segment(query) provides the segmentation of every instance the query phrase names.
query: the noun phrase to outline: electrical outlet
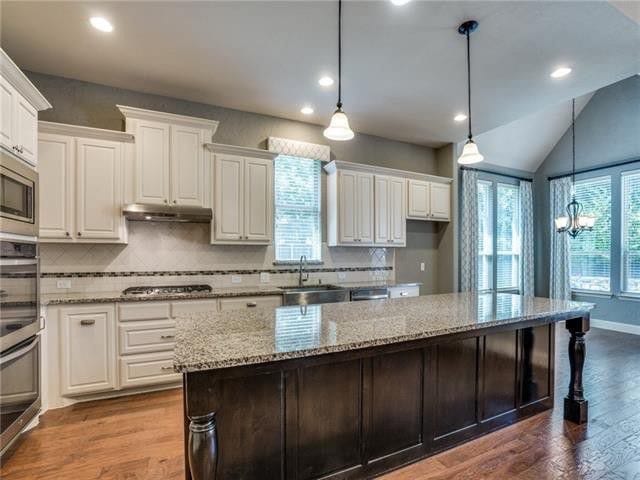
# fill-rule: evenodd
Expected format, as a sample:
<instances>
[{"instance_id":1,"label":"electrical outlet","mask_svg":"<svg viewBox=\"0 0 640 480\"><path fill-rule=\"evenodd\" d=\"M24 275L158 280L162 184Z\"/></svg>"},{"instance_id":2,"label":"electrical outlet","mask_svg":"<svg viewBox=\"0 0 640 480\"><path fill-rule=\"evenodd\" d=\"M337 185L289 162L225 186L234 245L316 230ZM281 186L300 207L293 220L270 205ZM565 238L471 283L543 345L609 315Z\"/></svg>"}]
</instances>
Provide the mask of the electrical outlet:
<instances>
[{"instance_id":1,"label":"electrical outlet","mask_svg":"<svg viewBox=\"0 0 640 480\"><path fill-rule=\"evenodd\" d=\"M56 285L58 289L70 289L71 287L71 280L58 280Z\"/></svg>"},{"instance_id":2,"label":"electrical outlet","mask_svg":"<svg viewBox=\"0 0 640 480\"><path fill-rule=\"evenodd\" d=\"M242 277L239 275L232 275L231 278L231 283L234 284L238 284L242 283Z\"/></svg>"},{"instance_id":3,"label":"electrical outlet","mask_svg":"<svg viewBox=\"0 0 640 480\"><path fill-rule=\"evenodd\" d=\"M270 281L270 274L267 272L264 272L260 273L260 282L263 283L269 283Z\"/></svg>"},{"instance_id":4,"label":"electrical outlet","mask_svg":"<svg viewBox=\"0 0 640 480\"><path fill-rule=\"evenodd\" d=\"M346 278L346 273L344 272L338 272L338 276L337 274L339 280L345 280Z\"/></svg>"},{"instance_id":5,"label":"electrical outlet","mask_svg":"<svg viewBox=\"0 0 640 480\"><path fill-rule=\"evenodd\" d=\"M420 264L420 271L424 272L425 270L425 264L426 263L422 262Z\"/></svg>"}]
</instances>

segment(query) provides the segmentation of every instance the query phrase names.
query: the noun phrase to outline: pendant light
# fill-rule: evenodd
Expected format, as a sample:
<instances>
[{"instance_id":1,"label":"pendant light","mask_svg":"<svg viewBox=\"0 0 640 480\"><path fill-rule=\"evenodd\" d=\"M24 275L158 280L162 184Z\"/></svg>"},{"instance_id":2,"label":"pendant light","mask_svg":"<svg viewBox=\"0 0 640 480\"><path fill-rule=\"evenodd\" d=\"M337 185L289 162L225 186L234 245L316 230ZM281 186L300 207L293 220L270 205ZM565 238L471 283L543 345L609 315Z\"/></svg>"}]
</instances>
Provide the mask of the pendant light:
<instances>
[{"instance_id":1,"label":"pendant light","mask_svg":"<svg viewBox=\"0 0 640 480\"><path fill-rule=\"evenodd\" d=\"M338 0L338 96L337 107L332 117L329 125L324 131L324 136L330 140L343 141L349 140L354 137L354 133L350 128L347 116L342 109L341 88L341 56L342 40L341 36L342 12L342 0Z\"/></svg>"},{"instance_id":2,"label":"pendant light","mask_svg":"<svg viewBox=\"0 0 640 480\"><path fill-rule=\"evenodd\" d=\"M575 193L575 98L572 102L572 181L571 193L572 199L566 207L567 215L561 215L555 219L555 225L558 233L566 233L574 238L584 231L591 231L595 224L596 218L591 215L583 214L583 206L576 200Z\"/></svg>"},{"instance_id":3,"label":"pendant light","mask_svg":"<svg viewBox=\"0 0 640 480\"><path fill-rule=\"evenodd\" d=\"M458 159L458 163L465 165L477 163L483 161L484 157L480 154L477 146L473 140L471 125L471 86L470 43L470 34L476 30L479 24L476 20L471 20L465 22L458 27L458 33L466 36L467 44L467 59L468 113L468 139L463 148L462 154Z\"/></svg>"}]
</instances>

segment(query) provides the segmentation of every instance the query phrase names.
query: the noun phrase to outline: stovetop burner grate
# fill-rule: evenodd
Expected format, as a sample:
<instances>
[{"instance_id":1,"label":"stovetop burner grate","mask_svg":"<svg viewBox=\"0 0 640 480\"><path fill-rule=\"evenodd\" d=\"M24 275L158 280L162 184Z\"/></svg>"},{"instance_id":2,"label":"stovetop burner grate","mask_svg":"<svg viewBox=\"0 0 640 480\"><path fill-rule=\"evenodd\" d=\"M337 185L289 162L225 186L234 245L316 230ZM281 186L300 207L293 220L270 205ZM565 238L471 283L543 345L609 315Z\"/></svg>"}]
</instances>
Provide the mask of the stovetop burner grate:
<instances>
[{"instance_id":1,"label":"stovetop burner grate","mask_svg":"<svg viewBox=\"0 0 640 480\"><path fill-rule=\"evenodd\" d=\"M201 284L199 285L155 286L143 286L129 287L122 292L123 295L155 295L178 294L203 293L211 292L212 290L210 285Z\"/></svg>"}]
</instances>

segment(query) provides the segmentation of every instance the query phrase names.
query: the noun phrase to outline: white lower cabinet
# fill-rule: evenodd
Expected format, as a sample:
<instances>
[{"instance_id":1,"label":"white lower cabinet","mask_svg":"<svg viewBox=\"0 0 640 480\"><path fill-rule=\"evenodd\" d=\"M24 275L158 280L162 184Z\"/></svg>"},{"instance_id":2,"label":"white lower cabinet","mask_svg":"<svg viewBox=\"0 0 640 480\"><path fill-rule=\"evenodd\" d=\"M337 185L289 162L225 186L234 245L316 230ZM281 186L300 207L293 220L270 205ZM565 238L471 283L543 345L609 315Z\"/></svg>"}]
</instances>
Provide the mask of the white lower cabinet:
<instances>
[{"instance_id":1,"label":"white lower cabinet","mask_svg":"<svg viewBox=\"0 0 640 480\"><path fill-rule=\"evenodd\" d=\"M119 354L123 355L152 352L166 350L172 351L175 345L175 321L170 320L166 321L152 321L128 322L118 327L119 331Z\"/></svg>"},{"instance_id":2,"label":"white lower cabinet","mask_svg":"<svg viewBox=\"0 0 640 480\"><path fill-rule=\"evenodd\" d=\"M173 351L125 356L120 358L120 382L121 388L128 388L146 386L178 382L181 378L181 374L175 372L173 368Z\"/></svg>"},{"instance_id":3,"label":"white lower cabinet","mask_svg":"<svg viewBox=\"0 0 640 480\"><path fill-rule=\"evenodd\" d=\"M62 308L60 312L61 330L61 388L62 394L71 395L94 393L117 389L116 360L115 313L113 303L103 305Z\"/></svg>"},{"instance_id":4,"label":"white lower cabinet","mask_svg":"<svg viewBox=\"0 0 640 480\"><path fill-rule=\"evenodd\" d=\"M222 298L220 300L220 311L238 310L258 308L275 308L282 305L282 296L276 295L271 296L242 297Z\"/></svg>"},{"instance_id":5,"label":"white lower cabinet","mask_svg":"<svg viewBox=\"0 0 640 480\"><path fill-rule=\"evenodd\" d=\"M420 287L415 285L413 286L398 286L389 288L389 298L395 298L416 297L420 295Z\"/></svg>"}]
</instances>

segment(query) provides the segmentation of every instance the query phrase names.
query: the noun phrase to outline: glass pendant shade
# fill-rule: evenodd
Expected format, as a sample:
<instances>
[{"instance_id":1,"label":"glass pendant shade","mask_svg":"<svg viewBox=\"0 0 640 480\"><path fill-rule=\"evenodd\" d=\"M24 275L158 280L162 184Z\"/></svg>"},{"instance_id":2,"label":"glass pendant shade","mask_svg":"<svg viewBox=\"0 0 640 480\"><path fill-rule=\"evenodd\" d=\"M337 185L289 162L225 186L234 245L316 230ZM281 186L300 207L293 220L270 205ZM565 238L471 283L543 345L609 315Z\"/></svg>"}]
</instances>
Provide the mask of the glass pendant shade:
<instances>
[{"instance_id":1,"label":"glass pendant shade","mask_svg":"<svg viewBox=\"0 0 640 480\"><path fill-rule=\"evenodd\" d=\"M473 140L469 139L465 144L462 153L458 159L458 164L466 165L478 163L483 161L484 159L483 155L480 154L477 146Z\"/></svg>"},{"instance_id":2,"label":"glass pendant shade","mask_svg":"<svg viewBox=\"0 0 640 480\"><path fill-rule=\"evenodd\" d=\"M354 138L354 133L350 128L348 119L345 113L339 108L334 112L329 125L324 131L324 136L330 140L341 141L346 141Z\"/></svg>"},{"instance_id":3,"label":"glass pendant shade","mask_svg":"<svg viewBox=\"0 0 640 480\"><path fill-rule=\"evenodd\" d=\"M555 219L555 225L557 230L563 230L568 229L570 220L568 216L560 216Z\"/></svg>"}]
</instances>

